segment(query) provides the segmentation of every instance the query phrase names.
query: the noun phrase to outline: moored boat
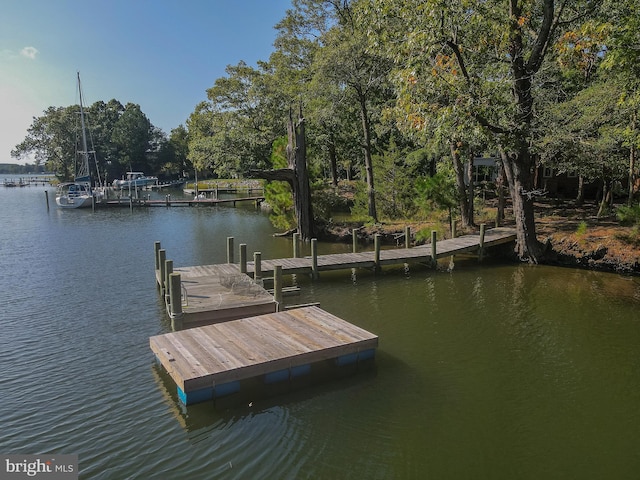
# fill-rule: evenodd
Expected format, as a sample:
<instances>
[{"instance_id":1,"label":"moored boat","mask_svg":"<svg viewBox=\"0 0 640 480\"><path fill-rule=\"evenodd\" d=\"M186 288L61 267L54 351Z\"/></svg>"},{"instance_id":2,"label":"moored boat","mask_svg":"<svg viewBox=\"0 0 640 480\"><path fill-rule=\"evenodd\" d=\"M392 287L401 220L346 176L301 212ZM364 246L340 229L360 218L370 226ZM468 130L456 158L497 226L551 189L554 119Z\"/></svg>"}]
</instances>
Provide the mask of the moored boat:
<instances>
[{"instance_id":1,"label":"moored boat","mask_svg":"<svg viewBox=\"0 0 640 480\"><path fill-rule=\"evenodd\" d=\"M154 176L147 176L142 172L127 172L125 178L121 180L114 180L112 184L114 188L119 188L119 189L132 187L133 188L138 187L140 188L148 186L155 185L158 183L158 178Z\"/></svg>"},{"instance_id":2,"label":"moored boat","mask_svg":"<svg viewBox=\"0 0 640 480\"><path fill-rule=\"evenodd\" d=\"M76 173L74 178L74 182L68 182L60 184L56 190L56 204L62 208L82 208L91 207L94 201L101 201L103 193L101 189L93 189L91 183L91 179L89 167L89 154L93 153L95 157L95 151L88 151L82 92L79 72L77 76L80 102L80 115L83 150L79 152L81 160L76 163Z\"/></svg>"}]
</instances>

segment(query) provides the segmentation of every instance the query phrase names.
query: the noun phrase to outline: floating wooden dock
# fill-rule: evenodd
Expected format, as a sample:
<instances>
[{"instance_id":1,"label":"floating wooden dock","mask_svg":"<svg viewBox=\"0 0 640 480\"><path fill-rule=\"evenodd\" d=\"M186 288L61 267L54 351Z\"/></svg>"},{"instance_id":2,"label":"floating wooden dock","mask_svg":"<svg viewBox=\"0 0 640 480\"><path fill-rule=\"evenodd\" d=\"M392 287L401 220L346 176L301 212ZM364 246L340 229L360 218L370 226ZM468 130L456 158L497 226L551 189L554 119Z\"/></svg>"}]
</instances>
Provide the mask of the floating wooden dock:
<instances>
[{"instance_id":1,"label":"floating wooden dock","mask_svg":"<svg viewBox=\"0 0 640 480\"><path fill-rule=\"evenodd\" d=\"M332 359L338 366L373 359L379 342L377 336L345 321L317 307L313 306L236 320L150 337L150 346L158 361L176 383L180 400L187 405L212 399L239 391L241 380L263 376L266 383L282 381L310 373L314 364Z\"/></svg>"}]
</instances>

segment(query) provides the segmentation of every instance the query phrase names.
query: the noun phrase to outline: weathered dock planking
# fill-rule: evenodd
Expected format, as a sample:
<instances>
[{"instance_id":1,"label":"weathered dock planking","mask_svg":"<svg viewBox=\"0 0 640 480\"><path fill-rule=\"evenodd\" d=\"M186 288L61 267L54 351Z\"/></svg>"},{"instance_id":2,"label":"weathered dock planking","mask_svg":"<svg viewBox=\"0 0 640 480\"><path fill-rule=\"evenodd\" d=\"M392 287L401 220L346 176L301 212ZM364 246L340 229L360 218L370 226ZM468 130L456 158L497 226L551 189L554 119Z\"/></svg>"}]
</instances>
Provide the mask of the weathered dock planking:
<instances>
[{"instance_id":1,"label":"weathered dock planking","mask_svg":"<svg viewBox=\"0 0 640 480\"><path fill-rule=\"evenodd\" d=\"M378 337L315 306L239 319L171 333L150 337L150 346L158 361L176 383L179 397L184 404L197 403L235 392L239 389L241 380L264 376L265 382L280 381L310 373L313 365L326 360L333 360L339 365L373 359L378 345Z\"/></svg>"}]
</instances>

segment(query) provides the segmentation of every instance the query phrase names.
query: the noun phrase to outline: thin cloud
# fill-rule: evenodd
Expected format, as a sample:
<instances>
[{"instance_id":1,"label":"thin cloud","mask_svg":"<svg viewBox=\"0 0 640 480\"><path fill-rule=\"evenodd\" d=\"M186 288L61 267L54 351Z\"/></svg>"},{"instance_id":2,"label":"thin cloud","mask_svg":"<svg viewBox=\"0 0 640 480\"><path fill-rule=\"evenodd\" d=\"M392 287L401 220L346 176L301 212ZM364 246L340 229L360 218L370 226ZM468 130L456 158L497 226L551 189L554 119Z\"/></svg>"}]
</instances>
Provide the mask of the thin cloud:
<instances>
[{"instance_id":1,"label":"thin cloud","mask_svg":"<svg viewBox=\"0 0 640 480\"><path fill-rule=\"evenodd\" d=\"M36 48L31 46L27 46L22 49L20 53L23 56L28 58L32 60L34 60L39 52Z\"/></svg>"}]
</instances>

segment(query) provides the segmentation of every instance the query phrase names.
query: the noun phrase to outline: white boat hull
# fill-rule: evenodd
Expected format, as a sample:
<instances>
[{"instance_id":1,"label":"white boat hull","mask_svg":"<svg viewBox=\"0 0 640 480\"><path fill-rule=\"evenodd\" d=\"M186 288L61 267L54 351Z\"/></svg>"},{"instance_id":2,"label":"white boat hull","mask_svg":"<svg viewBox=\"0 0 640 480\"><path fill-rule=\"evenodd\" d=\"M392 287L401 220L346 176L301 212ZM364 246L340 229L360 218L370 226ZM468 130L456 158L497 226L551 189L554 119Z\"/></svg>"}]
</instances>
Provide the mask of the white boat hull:
<instances>
[{"instance_id":1,"label":"white boat hull","mask_svg":"<svg viewBox=\"0 0 640 480\"><path fill-rule=\"evenodd\" d=\"M67 195L61 195L56 197L56 203L59 207L64 208L86 208L92 206L92 196L88 195L71 196Z\"/></svg>"}]
</instances>

